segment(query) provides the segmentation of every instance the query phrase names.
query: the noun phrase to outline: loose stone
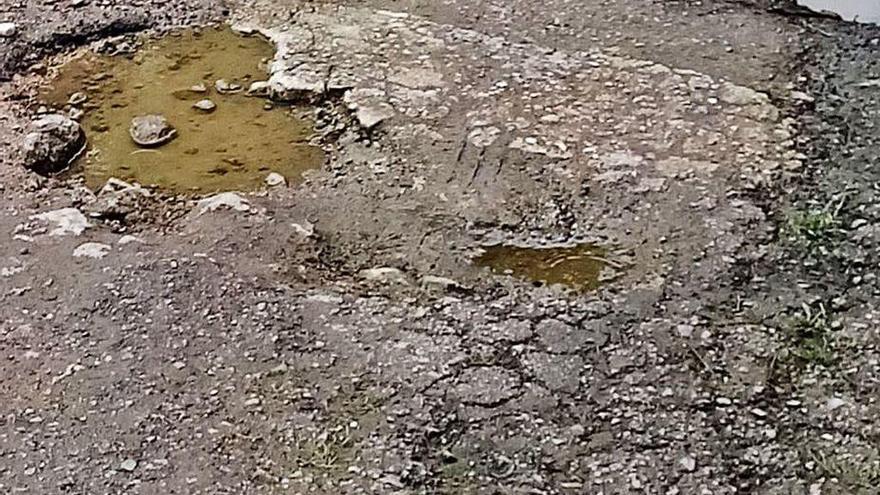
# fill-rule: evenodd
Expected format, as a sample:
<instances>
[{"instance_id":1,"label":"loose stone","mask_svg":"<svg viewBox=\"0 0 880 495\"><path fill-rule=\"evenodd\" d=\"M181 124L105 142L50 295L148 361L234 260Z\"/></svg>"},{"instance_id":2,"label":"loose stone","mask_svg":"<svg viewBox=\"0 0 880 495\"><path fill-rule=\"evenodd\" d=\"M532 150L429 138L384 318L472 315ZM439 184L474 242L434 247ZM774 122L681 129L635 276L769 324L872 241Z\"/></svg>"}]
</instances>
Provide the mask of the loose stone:
<instances>
[{"instance_id":1,"label":"loose stone","mask_svg":"<svg viewBox=\"0 0 880 495\"><path fill-rule=\"evenodd\" d=\"M242 86L236 83L232 83L227 81L223 79L220 79L215 82L215 88L219 93L224 94L228 94L235 93L241 91Z\"/></svg>"},{"instance_id":2,"label":"loose stone","mask_svg":"<svg viewBox=\"0 0 880 495\"><path fill-rule=\"evenodd\" d=\"M286 178L280 174L275 172L271 172L265 179L265 183L270 187L283 186L287 184Z\"/></svg>"},{"instance_id":3,"label":"loose stone","mask_svg":"<svg viewBox=\"0 0 880 495\"><path fill-rule=\"evenodd\" d=\"M105 257L111 249L111 246L105 244L92 242L87 242L79 246L74 250L73 255L75 257L84 257L98 259Z\"/></svg>"},{"instance_id":4,"label":"loose stone","mask_svg":"<svg viewBox=\"0 0 880 495\"><path fill-rule=\"evenodd\" d=\"M0 23L0 37L7 38L13 37L17 32L17 25L14 23L8 22Z\"/></svg>"},{"instance_id":5,"label":"loose stone","mask_svg":"<svg viewBox=\"0 0 880 495\"><path fill-rule=\"evenodd\" d=\"M155 114L135 117L132 121L129 130L131 136L134 142L140 146L145 147L154 147L163 145L173 140L177 133L173 126L170 125L164 116Z\"/></svg>"},{"instance_id":6,"label":"loose stone","mask_svg":"<svg viewBox=\"0 0 880 495\"><path fill-rule=\"evenodd\" d=\"M205 113L211 113L216 110L217 106L214 102L209 99L203 99L194 104L193 107L195 109Z\"/></svg>"},{"instance_id":7,"label":"loose stone","mask_svg":"<svg viewBox=\"0 0 880 495\"><path fill-rule=\"evenodd\" d=\"M85 144L85 136L79 123L67 116L60 114L47 114L32 123L33 130L25 136L23 147L26 167L40 174L50 174L59 172L67 168L79 155Z\"/></svg>"},{"instance_id":8,"label":"loose stone","mask_svg":"<svg viewBox=\"0 0 880 495\"><path fill-rule=\"evenodd\" d=\"M68 101L69 104L73 106L77 106L82 104L86 102L88 98L87 95L81 92L76 92L71 95Z\"/></svg>"}]
</instances>

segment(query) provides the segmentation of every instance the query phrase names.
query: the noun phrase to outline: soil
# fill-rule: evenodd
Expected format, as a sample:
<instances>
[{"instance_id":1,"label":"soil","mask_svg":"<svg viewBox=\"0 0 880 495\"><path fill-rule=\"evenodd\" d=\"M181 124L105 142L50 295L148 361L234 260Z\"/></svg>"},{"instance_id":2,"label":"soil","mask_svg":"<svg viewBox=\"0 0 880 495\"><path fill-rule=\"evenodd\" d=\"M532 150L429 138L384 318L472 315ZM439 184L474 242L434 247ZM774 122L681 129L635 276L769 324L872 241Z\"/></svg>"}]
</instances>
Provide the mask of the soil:
<instances>
[{"instance_id":1,"label":"soil","mask_svg":"<svg viewBox=\"0 0 880 495\"><path fill-rule=\"evenodd\" d=\"M505 493L812 494L874 493L880 478L877 421L878 171L878 28L811 14L790 3L754 1L657 2L568 0L492 2L367 0L356 2L281 0L156 2L67 0L0 2L0 22L15 22L16 33L0 43L0 333L0 490L10 493ZM29 122L44 110L38 94L59 66L85 49L124 58L174 27L226 24L276 44L267 76L271 96L308 107L326 161L297 183L210 196L113 181L99 190L78 172L46 177L27 172L19 149ZM489 245L532 247L589 245L602 255L601 285L587 292L528 279L551 280L528 270L506 274L479 265Z\"/></svg>"}]
</instances>

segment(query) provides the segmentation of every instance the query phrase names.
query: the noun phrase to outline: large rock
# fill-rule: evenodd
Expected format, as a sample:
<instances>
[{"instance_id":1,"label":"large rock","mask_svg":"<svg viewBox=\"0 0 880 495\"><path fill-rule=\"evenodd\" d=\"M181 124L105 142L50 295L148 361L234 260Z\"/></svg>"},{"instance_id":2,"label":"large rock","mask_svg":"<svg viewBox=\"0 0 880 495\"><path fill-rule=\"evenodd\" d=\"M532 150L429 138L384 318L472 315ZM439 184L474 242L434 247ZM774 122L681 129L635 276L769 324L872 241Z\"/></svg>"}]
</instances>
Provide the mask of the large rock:
<instances>
[{"instance_id":1,"label":"large rock","mask_svg":"<svg viewBox=\"0 0 880 495\"><path fill-rule=\"evenodd\" d=\"M268 82L268 92L271 99L278 101L296 101L309 100L321 97L325 92L329 67L322 64L304 63L286 70L273 73Z\"/></svg>"},{"instance_id":2,"label":"large rock","mask_svg":"<svg viewBox=\"0 0 880 495\"><path fill-rule=\"evenodd\" d=\"M160 146L169 142L176 137L176 130L168 122L163 115L149 115L139 116L132 119L129 131L134 142L140 146L145 147L155 147Z\"/></svg>"},{"instance_id":3,"label":"large rock","mask_svg":"<svg viewBox=\"0 0 880 495\"><path fill-rule=\"evenodd\" d=\"M101 243L91 242L87 242L80 245L74 250L73 255L75 257L81 257L97 259L105 257L111 250L111 246Z\"/></svg>"},{"instance_id":4,"label":"large rock","mask_svg":"<svg viewBox=\"0 0 880 495\"><path fill-rule=\"evenodd\" d=\"M224 192L199 200L196 206L197 215L201 215L207 212L215 211L221 209L229 209L234 211L245 212L250 211L251 207L247 200L233 192Z\"/></svg>"},{"instance_id":5,"label":"large rock","mask_svg":"<svg viewBox=\"0 0 880 495\"><path fill-rule=\"evenodd\" d=\"M81 235L86 229L92 227L85 215L76 208L63 208L56 210L50 211L34 215L29 218L52 224L56 227L49 232L49 236Z\"/></svg>"},{"instance_id":6,"label":"large rock","mask_svg":"<svg viewBox=\"0 0 880 495\"><path fill-rule=\"evenodd\" d=\"M113 219L126 219L135 214L145 213L148 209L151 193L137 184L131 184L116 178L110 178L98 192L95 201L85 206L85 210L93 217Z\"/></svg>"},{"instance_id":7,"label":"large rock","mask_svg":"<svg viewBox=\"0 0 880 495\"><path fill-rule=\"evenodd\" d=\"M40 174L51 174L59 172L67 168L79 155L85 146L86 139L81 126L74 120L62 114L51 114L40 117L32 123L32 131L26 135L23 147L26 167Z\"/></svg>"}]
</instances>

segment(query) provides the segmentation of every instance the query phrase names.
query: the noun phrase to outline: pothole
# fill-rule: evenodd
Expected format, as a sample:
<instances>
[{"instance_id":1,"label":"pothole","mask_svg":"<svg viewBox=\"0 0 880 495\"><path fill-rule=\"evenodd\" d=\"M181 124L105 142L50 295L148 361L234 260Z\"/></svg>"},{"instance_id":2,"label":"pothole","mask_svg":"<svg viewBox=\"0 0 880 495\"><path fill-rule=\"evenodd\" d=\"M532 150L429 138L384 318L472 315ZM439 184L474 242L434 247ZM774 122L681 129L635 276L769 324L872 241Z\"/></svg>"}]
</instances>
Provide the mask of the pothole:
<instances>
[{"instance_id":1,"label":"pothole","mask_svg":"<svg viewBox=\"0 0 880 495\"><path fill-rule=\"evenodd\" d=\"M569 287L579 291L591 291L596 289L603 283L614 277L621 267L607 258L607 250L592 244L579 244L570 246L544 247L527 247L511 245L498 245L483 247L483 253L475 258L475 262L478 266L487 267L495 274L508 275L542 284L553 285L557 284Z\"/></svg>"},{"instance_id":2,"label":"pothole","mask_svg":"<svg viewBox=\"0 0 880 495\"><path fill-rule=\"evenodd\" d=\"M40 95L45 102L71 111L84 110L82 124L88 136L89 148L78 164L89 187L98 188L112 177L161 188L176 193L251 190L261 187L269 175L277 182L279 174L291 182L299 181L304 171L318 167L323 161L323 150L309 143L313 128L308 109L277 106L264 98L247 95L251 84L266 79L266 67L273 55L273 48L264 38L239 36L229 28L182 31L160 39L147 41L142 49L129 58L88 54L68 62ZM131 130L133 118L161 115L174 130L174 136L163 136L161 130L150 136L150 129L143 129L145 146L136 144Z\"/></svg>"}]
</instances>

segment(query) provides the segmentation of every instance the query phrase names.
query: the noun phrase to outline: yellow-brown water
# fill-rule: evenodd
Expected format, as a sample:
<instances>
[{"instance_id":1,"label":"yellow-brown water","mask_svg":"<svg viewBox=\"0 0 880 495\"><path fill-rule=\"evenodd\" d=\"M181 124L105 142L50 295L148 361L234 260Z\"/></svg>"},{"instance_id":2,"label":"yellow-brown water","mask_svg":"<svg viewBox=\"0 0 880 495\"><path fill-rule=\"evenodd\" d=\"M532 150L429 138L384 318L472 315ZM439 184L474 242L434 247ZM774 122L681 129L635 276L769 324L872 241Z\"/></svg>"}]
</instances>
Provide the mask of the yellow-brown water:
<instances>
[{"instance_id":1,"label":"yellow-brown water","mask_svg":"<svg viewBox=\"0 0 880 495\"><path fill-rule=\"evenodd\" d=\"M323 160L322 150L307 143L312 131L312 123L294 114L297 109L285 108L266 109L267 100L244 95L251 82L266 79L265 65L273 54L273 49L265 40L255 37L242 37L227 29L211 29L201 32L188 31L149 42L130 59L89 54L67 63L42 95L46 102L61 106L77 91L88 96L82 123L89 141L89 151L80 163L88 185L97 189L110 177L152 185L177 193L256 189L261 187L268 173L277 172L292 182L297 182L305 170L319 166ZM130 139L129 128L132 118L147 114L162 114L177 129L177 139L157 148L141 149ZM219 94L214 83L220 79L241 85L243 90L235 94ZM208 98L218 106L211 114L193 108L193 103ZM205 92L193 91L193 86L204 86Z\"/></svg>"},{"instance_id":2,"label":"yellow-brown water","mask_svg":"<svg viewBox=\"0 0 880 495\"><path fill-rule=\"evenodd\" d=\"M484 252L474 260L477 265L490 268L494 273L511 275L516 277L549 285L560 284L582 291L595 290L600 284L600 276L606 265L604 249L588 244L582 244L569 247L558 247L538 248L497 245L484 248Z\"/></svg>"}]
</instances>

